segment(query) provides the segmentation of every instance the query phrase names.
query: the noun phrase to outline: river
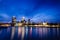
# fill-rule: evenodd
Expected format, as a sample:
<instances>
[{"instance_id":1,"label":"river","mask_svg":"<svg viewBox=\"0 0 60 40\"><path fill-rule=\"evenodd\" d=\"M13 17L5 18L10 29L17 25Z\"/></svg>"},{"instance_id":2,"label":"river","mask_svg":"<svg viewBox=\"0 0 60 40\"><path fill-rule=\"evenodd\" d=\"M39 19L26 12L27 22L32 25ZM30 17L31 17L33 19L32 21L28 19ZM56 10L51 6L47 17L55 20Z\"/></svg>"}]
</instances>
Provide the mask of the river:
<instances>
[{"instance_id":1,"label":"river","mask_svg":"<svg viewBox=\"0 0 60 40\"><path fill-rule=\"evenodd\" d=\"M60 40L60 37L59 39L60 35L60 28L47 28L35 27L30 27L24 26L26 27L12 27L4 28L0 28L0 40Z\"/></svg>"}]
</instances>

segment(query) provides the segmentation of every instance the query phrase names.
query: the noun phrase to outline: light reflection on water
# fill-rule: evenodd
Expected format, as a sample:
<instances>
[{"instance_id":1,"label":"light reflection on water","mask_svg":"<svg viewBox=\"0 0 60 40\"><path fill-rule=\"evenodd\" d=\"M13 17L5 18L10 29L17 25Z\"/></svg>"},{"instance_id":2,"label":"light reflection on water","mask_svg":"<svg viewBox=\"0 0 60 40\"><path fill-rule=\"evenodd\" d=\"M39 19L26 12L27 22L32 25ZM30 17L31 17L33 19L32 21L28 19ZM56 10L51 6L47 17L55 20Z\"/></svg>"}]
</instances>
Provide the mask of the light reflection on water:
<instances>
[{"instance_id":1,"label":"light reflection on water","mask_svg":"<svg viewBox=\"0 0 60 40\"><path fill-rule=\"evenodd\" d=\"M0 40L52 40L57 39L55 40L60 39L59 36L60 38L60 28L45 28L33 27L10 27L8 28L0 28Z\"/></svg>"}]
</instances>

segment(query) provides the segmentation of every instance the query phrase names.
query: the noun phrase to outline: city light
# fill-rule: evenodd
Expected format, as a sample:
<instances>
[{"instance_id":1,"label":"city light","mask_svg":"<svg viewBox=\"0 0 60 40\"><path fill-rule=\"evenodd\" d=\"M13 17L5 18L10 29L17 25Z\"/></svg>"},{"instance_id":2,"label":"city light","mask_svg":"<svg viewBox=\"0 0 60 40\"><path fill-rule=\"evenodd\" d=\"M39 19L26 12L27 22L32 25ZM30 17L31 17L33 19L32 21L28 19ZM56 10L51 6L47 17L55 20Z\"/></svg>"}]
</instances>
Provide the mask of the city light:
<instances>
[{"instance_id":1,"label":"city light","mask_svg":"<svg viewBox=\"0 0 60 40\"><path fill-rule=\"evenodd\" d=\"M31 21L31 19L28 19L28 21L24 19L26 18L23 16L21 21L17 21L16 17L14 16L13 15L12 20L10 23L0 23L0 26L8 26L6 27L13 26L19 26L17 27L24 26L33 26L37 27L35 26L42 27L52 27L50 26L55 27L60 27L60 25L59 24L49 23L45 22L37 23Z\"/></svg>"}]
</instances>

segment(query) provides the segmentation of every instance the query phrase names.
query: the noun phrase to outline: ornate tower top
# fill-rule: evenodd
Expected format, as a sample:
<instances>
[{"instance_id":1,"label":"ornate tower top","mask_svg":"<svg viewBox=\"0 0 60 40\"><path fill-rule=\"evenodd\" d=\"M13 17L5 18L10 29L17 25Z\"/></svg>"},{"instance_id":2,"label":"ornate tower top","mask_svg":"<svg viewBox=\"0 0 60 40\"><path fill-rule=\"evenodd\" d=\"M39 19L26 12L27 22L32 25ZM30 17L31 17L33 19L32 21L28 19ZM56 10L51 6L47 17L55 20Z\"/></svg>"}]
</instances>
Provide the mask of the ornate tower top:
<instances>
[{"instance_id":1,"label":"ornate tower top","mask_svg":"<svg viewBox=\"0 0 60 40\"><path fill-rule=\"evenodd\" d=\"M25 20L25 17L23 15L22 20Z\"/></svg>"},{"instance_id":2,"label":"ornate tower top","mask_svg":"<svg viewBox=\"0 0 60 40\"><path fill-rule=\"evenodd\" d=\"M14 16L11 18L15 19L17 17Z\"/></svg>"}]
</instances>

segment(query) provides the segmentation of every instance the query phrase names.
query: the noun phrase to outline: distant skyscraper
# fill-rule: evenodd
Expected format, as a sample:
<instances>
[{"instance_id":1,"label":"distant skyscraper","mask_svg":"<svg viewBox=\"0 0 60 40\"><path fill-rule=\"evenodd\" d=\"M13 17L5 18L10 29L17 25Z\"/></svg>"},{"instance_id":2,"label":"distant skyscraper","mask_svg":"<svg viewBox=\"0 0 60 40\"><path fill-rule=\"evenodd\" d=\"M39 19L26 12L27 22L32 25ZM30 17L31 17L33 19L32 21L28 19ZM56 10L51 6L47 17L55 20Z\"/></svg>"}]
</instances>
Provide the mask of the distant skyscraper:
<instances>
[{"instance_id":1,"label":"distant skyscraper","mask_svg":"<svg viewBox=\"0 0 60 40\"><path fill-rule=\"evenodd\" d=\"M12 18L12 26L15 26L16 22L16 17L14 15Z\"/></svg>"},{"instance_id":2,"label":"distant skyscraper","mask_svg":"<svg viewBox=\"0 0 60 40\"><path fill-rule=\"evenodd\" d=\"M12 18L12 23L16 23L16 17L14 15Z\"/></svg>"},{"instance_id":3,"label":"distant skyscraper","mask_svg":"<svg viewBox=\"0 0 60 40\"><path fill-rule=\"evenodd\" d=\"M31 23L29 18L28 20L28 24L30 24Z\"/></svg>"},{"instance_id":4,"label":"distant skyscraper","mask_svg":"<svg viewBox=\"0 0 60 40\"><path fill-rule=\"evenodd\" d=\"M26 23L25 18L26 17L22 17L21 23Z\"/></svg>"}]
</instances>

